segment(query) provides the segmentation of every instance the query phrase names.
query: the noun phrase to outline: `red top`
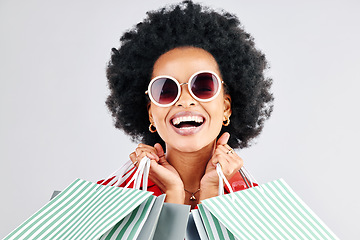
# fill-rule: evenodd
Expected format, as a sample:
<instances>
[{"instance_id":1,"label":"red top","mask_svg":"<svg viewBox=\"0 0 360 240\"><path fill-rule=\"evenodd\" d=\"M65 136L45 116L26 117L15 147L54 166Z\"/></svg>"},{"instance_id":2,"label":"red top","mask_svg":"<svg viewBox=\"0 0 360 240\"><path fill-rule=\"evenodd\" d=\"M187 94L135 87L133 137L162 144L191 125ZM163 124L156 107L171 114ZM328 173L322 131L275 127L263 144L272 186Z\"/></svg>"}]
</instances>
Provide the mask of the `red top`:
<instances>
[{"instance_id":1,"label":"red top","mask_svg":"<svg viewBox=\"0 0 360 240\"><path fill-rule=\"evenodd\" d=\"M230 184L234 192L243 190L248 188L244 180L239 172L237 172L229 181ZM149 179L148 182L148 187L147 191L153 192L155 196L160 196L162 193L159 187L157 186ZM96 183L98 184L107 185L114 177L113 177L105 181L101 180ZM134 172L131 176L127 178L125 182L118 187L124 187L131 179L135 172L134 170ZM224 193L226 194L230 192L226 185L225 186ZM129 186L129 188L133 188L133 181ZM257 186L257 183L253 183L254 186ZM142 188L142 183L141 186Z\"/></svg>"}]
</instances>

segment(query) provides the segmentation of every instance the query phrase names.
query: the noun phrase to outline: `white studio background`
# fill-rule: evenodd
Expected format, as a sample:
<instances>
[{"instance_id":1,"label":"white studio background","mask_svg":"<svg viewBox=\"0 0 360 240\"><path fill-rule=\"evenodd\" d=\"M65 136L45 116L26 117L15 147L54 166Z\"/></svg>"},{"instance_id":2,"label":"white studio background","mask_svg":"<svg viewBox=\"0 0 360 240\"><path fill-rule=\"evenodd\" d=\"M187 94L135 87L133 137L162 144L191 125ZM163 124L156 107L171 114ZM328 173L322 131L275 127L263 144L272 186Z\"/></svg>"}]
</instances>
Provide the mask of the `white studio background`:
<instances>
[{"instance_id":1,"label":"white studio background","mask_svg":"<svg viewBox=\"0 0 360 240\"><path fill-rule=\"evenodd\" d=\"M143 19L146 11L158 9L166 4L178 2L169 0L147 1L134 0L130 1L110 0L105 1L85 0L81 1L9 0L0 0L0 115L0 180L2 187L0 202L0 238L6 235L47 202L54 190L61 190L77 178L95 181L105 177L124 163L136 145L124 134L113 126L111 117L104 103L108 93L105 69L112 47L118 47L121 34ZM262 134L251 148L237 151L244 160L247 167L261 184L279 178L284 178L300 196L341 239L354 239L360 237L358 219L360 215L359 198L359 128L360 48L360 3L356 1L275 1L219 1L204 1L208 6L225 9L237 15L247 31L253 35L258 47L266 54L271 67L267 74L274 79L273 90L275 98L275 109Z\"/></svg>"}]
</instances>

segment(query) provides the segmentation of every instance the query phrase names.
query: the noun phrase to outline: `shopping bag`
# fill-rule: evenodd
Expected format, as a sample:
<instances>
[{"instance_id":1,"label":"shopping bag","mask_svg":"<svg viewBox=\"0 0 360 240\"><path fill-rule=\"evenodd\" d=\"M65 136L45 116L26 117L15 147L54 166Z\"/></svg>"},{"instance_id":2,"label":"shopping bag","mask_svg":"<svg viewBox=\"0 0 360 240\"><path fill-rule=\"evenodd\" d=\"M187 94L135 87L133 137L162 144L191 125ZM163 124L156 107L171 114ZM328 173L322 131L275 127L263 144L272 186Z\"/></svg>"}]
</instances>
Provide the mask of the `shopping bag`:
<instances>
[{"instance_id":1,"label":"shopping bag","mask_svg":"<svg viewBox=\"0 0 360 240\"><path fill-rule=\"evenodd\" d=\"M186 205L171 203L164 203L155 232L154 237L155 240L184 240L190 209L190 205Z\"/></svg>"},{"instance_id":2,"label":"shopping bag","mask_svg":"<svg viewBox=\"0 0 360 240\"><path fill-rule=\"evenodd\" d=\"M154 239L159 240L183 240L184 238L189 214L190 206L186 205L169 203L164 203L165 196L164 194L156 198L155 202L140 233L136 239L143 240L150 240ZM126 228L124 223L128 219L124 219L102 236L101 240L108 239L134 239L130 233L134 229L130 226ZM139 177L143 174L146 179L148 174L148 169L144 168L144 170L139 172L139 174L135 173L132 179L136 179L134 185L135 189L140 187L139 181ZM124 180L116 177L111 180L109 184L121 185ZM124 174L130 176L129 169L122 170L120 175ZM146 189L147 180L142 182L144 183L142 187ZM142 159L138 168L140 169L143 160ZM127 228L128 233L127 235L123 235L126 231ZM127 184L127 186L131 183L131 179ZM135 216L135 211L132 212Z\"/></svg>"},{"instance_id":3,"label":"shopping bag","mask_svg":"<svg viewBox=\"0 0 360 240\"><path fill-rule=\"evenodd\" d=\"M205 208L204 208L202 204L198 204L198 209L193 209L189 218L189 225L193 221L194 228L188 227L186 240L206 240L213 239L230 240L237 239L231 232L224 227L224 225ZM226 182L229 190L233 193L231 186L227 181L221 170L219 163L216 170L219 176L219 192L218 192L220 196L224 194L224 183L223 179L224 177ZM253 183L245 176L243 171L241 170L239 171L244 181L248 187L254 187ZM194 227L196 229L195 233Z\"/></svg>"},{"instance_id":4,"label":"shopping bag","mask_svg":"<svg viewBox=\"0 0 360 240\"><path fill-rule=\"evenodd\" d=\"M135 173L129 184L134 181L137 189L123 188L101 185L80 179L76 180L33 215L3 239L98 239L110 230L117 226L116 230L122 229L118 232L122 234L118 239L136 239L145 223L148 216L156 199L151 192L144 191L139 189L141 178L147 179L150 162L148 158L140 162L138 170ZM123 181L120 177L117 181Z\"/></svg>"},{"instance_id":5,"label":"shopping bag","mask_svg":"<svg viewBox=\"0 0 360 240\"><path fill-rule=\"evenodd\" d=\"M206 208L202 205L200 204L198 207L198 213L201 217L205 231L206 229L207 238L204 237L200 240L206 239L210 239L211 240L215 239L228 240L232 240L237 239L221 222Z\"/></svg>"},{"instance_id":6,"label":"shopping bag","mask_svg":"<svg viewBox=\"0 0 360 240\"><path fill-rule=\"evenodd\" d=\"M161 212L163 211L164 202L166 195L164 194L158 197L154 197L155 199L153 206L145 211L145 205L143 209L144 203L138 207L140 209L135 209L132 213L118 223L101 237L100 240L115 239L131 239L152 240L156 231ZM129 186L134 181L133 187L136 189L140 189L140 184L142 180L142 189L147 190L148 177L150 166L150 159L146 157L141 160L137 169L130 181L126 184L125 188ZM111 182L103 181L116 186L121 185L134 171L133 163L130 161L119 170L111 175Z\"/></svg>"},{"instance_id":7,"label":"shopping bag","mask_svg":"<svg viewBox=\"0 0 360 240\"><path fill-rule=\"evenodd\" d=\"M265 184L241 191L204 200L199 206L199 211L207 232L209 239L339 239L322 221L298 196L282 178Z\"/></svg>"},{"instance_id":8,"label":"shopping bag","mask_svg":"<svg viewBox=\"0 0 360 240\"><path fill-rule=\"evenodd\" d=\"M164 206L165 194L163 194L156 198L154 205L151 210L150 214L145 223L138 237L139 240L152 240L154 237L155 231L159 221L160 213L161 213Z\"/></svg>"},{"instance_id":9,"label":"shopping bag","mask_svg":"<svg viewBox=\"0 0 360 240\"><path fill-rule=\"evenodd\" d=\"M209 240L209 238L207 236L206 230L203 223L201 219L201 217L198 211L198 209L192 209L189 215L187 227L185 240Z\"/></svg>"},{"instance_id":10,"label":"shopping bag","mask_svg":"<svg viewBox=\"0 0 360 240\"><path fill-rule=\"evenodd\" d=\"M142 191L134 189L127 189L100 185L80 179L77 179L59 194L12 232L3 239L12 239L97 239L110 228L131 212L142 203L145 201L152 201L152 196L150 192Z\"/></svg>"},{"instance_id":11,"label":"shopping bag","mask_svg":"<svg viewBox=\"0 0 360 240\"><path fill-rule=\"evenodd\" d=\"M158 197L151 196L154 198L154 203L147 202L142 204L131 213L106 232L100 239L102 240L113 239L138 239L151 240L154 234L159 216L165 199L165 195L162 195ZM126 189L133 181L134 183L133 188L140 189L140 184L142 180L142 188L145 192L147 190L148 176L150 165L150 159L146 157L141 160L137 169L132 178L128 182L125 187ZM108 182L107 185L111 185L118 186L125 182L135 169L132 162L128 161L125 165L114 173L110 175L111 181L104 180L103 182Z\"/></svg>"},{"instance_id":12,"label":"shopping bag","mask_svg":"<svg viewBox=\"0 0 360 240\"><path fill-rule=\"evenodd\" d=\"M131 239L152 240L153 238L158 221L160 213L162 209L165 197L165 194L155 198L155 201L150 211L144 211L149 201L145 202L138 207L127 216L119 222L112 228L105 233L99 240L122 239Z\"/></svg>"}]
</instances>

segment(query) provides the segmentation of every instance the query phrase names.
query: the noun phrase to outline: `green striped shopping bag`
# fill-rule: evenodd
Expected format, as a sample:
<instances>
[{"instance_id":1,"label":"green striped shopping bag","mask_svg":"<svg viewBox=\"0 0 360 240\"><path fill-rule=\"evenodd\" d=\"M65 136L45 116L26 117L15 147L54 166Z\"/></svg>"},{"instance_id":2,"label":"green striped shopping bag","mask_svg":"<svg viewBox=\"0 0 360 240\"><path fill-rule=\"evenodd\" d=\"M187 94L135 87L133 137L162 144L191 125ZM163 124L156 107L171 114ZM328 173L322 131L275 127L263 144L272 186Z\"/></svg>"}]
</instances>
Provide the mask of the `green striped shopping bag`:
<instances>
[{"instance_id":1,"label":"green striped shopping bag","mask_svg":"<svg viewBox=\"0 0 360 240\"><path fill-rule=\"evenodd\" d=\"M199 211L208 239L310 239L339 239L322 221L298 196L282 178L268 183L241 191L204 200L199 206ZM220 177L228 184L226 178Z\"/></svg>"},{"instance_id":2,"label":"green striped shopping bag","mask_svg":"<svg viewBox=\"0 0 360 240\"><path fill-rule=\"evenodd\" d=\"M14 239L136 239L140 233L150 213L157 198L150 192L136 189L101 185L83 180L77 179L43 207L3 239ZM135 181L135 185L140 186L138 182L144 172L148 172L150 160L146 159L141 161L138 169L133 178L130 182ZM157 212L159 216L164 198L163 195L162 203L158 204ZM154 221L153 228L157 227Z\"/></svg>"}]
</instances>

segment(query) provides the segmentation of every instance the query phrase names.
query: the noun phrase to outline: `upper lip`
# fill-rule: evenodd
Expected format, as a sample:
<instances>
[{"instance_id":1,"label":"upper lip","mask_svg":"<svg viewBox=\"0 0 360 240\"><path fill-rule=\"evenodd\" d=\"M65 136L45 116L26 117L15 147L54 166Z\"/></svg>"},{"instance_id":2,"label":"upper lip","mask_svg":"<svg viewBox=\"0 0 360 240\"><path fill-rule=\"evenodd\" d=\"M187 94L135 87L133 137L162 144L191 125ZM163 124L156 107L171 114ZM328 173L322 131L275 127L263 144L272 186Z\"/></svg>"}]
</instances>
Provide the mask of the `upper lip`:
<instances>
[{"instance_id":1,"label":"upper lip","mask_svg":"<svg viewBox=\"0 0 360 240\"><path fill-rule=\"evenodd\" d=\"M170 118L170 122L174 125L176 125L180 123L180 122L189 121L193 121L201 123L205 121L205 117L201 114L197 112L191 111L183 111L175 114Z\"/></svg>"}]
</instances>

